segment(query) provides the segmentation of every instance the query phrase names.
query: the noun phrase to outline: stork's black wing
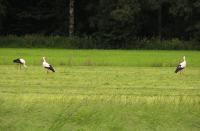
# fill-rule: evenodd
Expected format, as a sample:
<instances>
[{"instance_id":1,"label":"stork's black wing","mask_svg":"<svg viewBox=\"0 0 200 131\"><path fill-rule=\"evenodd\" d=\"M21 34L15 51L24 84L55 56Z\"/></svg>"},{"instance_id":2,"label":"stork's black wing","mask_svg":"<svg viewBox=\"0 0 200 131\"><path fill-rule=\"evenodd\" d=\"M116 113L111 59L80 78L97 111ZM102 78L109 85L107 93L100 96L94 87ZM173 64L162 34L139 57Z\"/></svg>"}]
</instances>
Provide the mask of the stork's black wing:
<instances>
[{"instance_id":1,"label":"stork's black wing","mask_svg":"<svg viewBox=\"0 0 200 131\"><path fill-rule=\"evenodd\" d=\"M182 70L185 69L180 66L182 65L178 65L175 71L175 73L177 73Z\"/></svg>"},{"instance_id":2,"label":"stork's black wing","mask_svg":"<svg viewBox=\"0 0 200 131\"><path fill-rule=\"evenodd\" d=\"M51 72L55 72L55 71L52 65L49 65L49 67L46 67L47 69L53 71Z\"/></svg>"},{"instance_id":3,"label":"stork's black wing","mask_svg":"<svg viewBox=\"0 0 200 131\"><path fill-rule=\"evenodd\" d=\"M19 58L15 59L12 61L15 63L22 64Z\"/></svg>"}]
</instances>

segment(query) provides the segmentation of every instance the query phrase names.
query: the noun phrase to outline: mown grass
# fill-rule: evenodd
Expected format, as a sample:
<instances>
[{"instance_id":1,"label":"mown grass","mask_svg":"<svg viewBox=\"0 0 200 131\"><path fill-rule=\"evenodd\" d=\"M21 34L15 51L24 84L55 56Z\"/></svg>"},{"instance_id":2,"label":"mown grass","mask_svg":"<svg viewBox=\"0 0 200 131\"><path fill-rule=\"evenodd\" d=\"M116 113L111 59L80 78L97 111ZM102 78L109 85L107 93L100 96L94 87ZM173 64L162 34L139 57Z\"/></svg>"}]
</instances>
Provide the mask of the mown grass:
<instances>
[{"instance_id":1,"label":"mown grass","mask_svg":"<svg viewBox=\"0 0 200 131\"><path fill-rule=\"evenodd\" d=\"M0 130L13 131L25 131L29 130L48 131L60 131L58 130L69 131L85 130L94 131L98 130L109 131L181 131L198 131L200 128L200 91L199 86L200 70L199 63L194 58L199 56L198 52L170 52L170 53L159 51L160 52L148 51L100 51L92 50L87 51L69 50L25 50L1 49L1 58L7 58L11 60L17 53L22 53L24 58L27 57L28 69L18 70L16 65L11 65L13 61L9 61L0 64ZM187 60L191 62L182 76L174 73L175 67L138 67L134 62L130 64L124 64L123 58L126 56L137 61L137 56L144 63L144 59L151 58L147 64L152 63L153 58L164 61L173 62L161 58L169 56L174 57L182 56L183 55L190 56ZM114 59L104 66L100 64L89 66L81 66L87 57L103 59L109 57L112 58L117 58L118 53L120 57L116 60ZM55 65L56 73L46 74L40 64L40 58L45 54L50 62ZM63 53L69 55L74 53L76 57L81 56L80 63L60 66L59 60L64 60ZM132 55L137 52L138 56ZM118 64L113 62L118 60ZM153 55L151 54L160 54L161 55ZM107 57L103 56L107 54Z\"/></svg>"}]
</instances>

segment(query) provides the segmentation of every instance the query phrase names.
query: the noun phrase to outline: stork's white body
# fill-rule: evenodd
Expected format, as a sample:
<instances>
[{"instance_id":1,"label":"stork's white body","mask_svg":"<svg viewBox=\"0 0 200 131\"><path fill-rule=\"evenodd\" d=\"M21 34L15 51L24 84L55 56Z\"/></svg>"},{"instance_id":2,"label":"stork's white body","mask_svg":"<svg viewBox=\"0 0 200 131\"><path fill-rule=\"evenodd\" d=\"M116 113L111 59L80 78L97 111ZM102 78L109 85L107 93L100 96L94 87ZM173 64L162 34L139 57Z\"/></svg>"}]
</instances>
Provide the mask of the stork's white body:
<instances>
[{"instance_id":1,"label":"stork's white body","mask_svg":"<svg viewBox=\"0 0 200 131\"><path fill-rule=\"evenodd\" d=\"M44 57L43 59L43 63L42 63L44 68L46 68L50 67L50 64L47 63Z\"/></svg>"},{"instance_id":2,"label":"stork's white body","mask_svg":"<svg viewBox=\"0 0 200 131\"><path fill-rule=\"evenodd\" d=\"M26 63L26 61L24 59L20 58L20 60L22 64L25 68L27 68Z\"/></svg>"},{"instance_id":3,"label":"stork's white body","mask_svg":"<svg viewBox=\"0 0 200 131\"><path fill-rule=\"evenodd\" d=\"M21 65L22 65L26 68L27 68L26 63L26 62L23 58L19 58L14 60L13 61L13 62L19 64L20 69L21 69Z\"/></svg>"},{"instance_id":4,"label":"stork's white body","mask_svg":"<svg viewBox=\"0 0 200 131\"><path fill-rule=\"evenodd\" d=\"M46 62L45 57L43 57L43 61L42 65L46 70L47 68L47 74L49 70L53 72L55 72L54 68L53 67L53 66Z\"/></svg>"},{"instance_id":5,"label":"stork's white body","mask_svg":"<svg viewBox=\"0 0 200 131\"><path fill-rule=\"evenodd\" d=\"M177 67L175 71L175 73L181 72L180 73L185 69L187 64L186 65L185 55L183 58L183 62L180 63Z\"/></svg>"},{"instance_id":6,"label":"stork's white body","mask_svg":"<svg viewBox=\"0 0 200 131\"><path fill-rule=\"evenodd\" d=\"M26 63L24 59L21 58L19 59L22 64L25 64Z\"/></svg>"},{"instance_id":7,"label":"stork's white body","mask_svg":"<svg viewBox=\"0 0 200 131\"><path fill-rule=\"evenodd\" d=\"M184 61L180 63L180 66L183 68L187 67L186 66L186 61L184 59Z\"/></svg>"}]
</instances>

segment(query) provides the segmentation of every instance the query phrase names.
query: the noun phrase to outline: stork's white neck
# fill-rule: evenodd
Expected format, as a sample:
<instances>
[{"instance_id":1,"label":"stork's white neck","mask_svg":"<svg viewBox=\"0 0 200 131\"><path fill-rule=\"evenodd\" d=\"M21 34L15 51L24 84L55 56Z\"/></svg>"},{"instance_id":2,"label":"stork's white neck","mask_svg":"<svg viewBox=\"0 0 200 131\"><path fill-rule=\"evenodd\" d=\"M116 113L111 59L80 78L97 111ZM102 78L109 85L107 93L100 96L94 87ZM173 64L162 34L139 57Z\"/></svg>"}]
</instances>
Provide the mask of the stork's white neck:
<instances>
[{"instance_id":1,"label":"stork's white neck","mask_svg":"<svg viewBox=\"0 0 200 131\"><path fill-rule=\"evenodd\" d=\"M43 61L46 62L45 57L43 57Z\"/></svg>"},{"instance_id":2,"label":"stork's white neck","mask_svg":"<svg viewBox=\"0 0 200 131\"><path fill-rule=\"evenodd\" d=\"M183 58L184 62L185 60L185 55Z\"/></svg>"}]
</instances>

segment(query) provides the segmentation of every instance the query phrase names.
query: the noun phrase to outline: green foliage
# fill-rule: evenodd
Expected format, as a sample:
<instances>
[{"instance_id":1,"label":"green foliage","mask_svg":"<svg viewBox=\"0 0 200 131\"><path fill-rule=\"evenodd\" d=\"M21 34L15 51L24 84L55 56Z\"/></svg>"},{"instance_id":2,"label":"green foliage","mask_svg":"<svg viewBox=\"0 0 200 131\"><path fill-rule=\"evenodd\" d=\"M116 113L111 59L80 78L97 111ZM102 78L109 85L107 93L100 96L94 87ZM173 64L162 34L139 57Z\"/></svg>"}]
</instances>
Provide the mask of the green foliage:
<instances>
[{"instance_id":1,"label":"green foliage","mask_svg":"<svg viewBox=\"0 0 200 131\"><path fill-rule=\"evenodd\" d=\"M195 41L182 41L176 38L177 39L167 40L163 40L161 41L157 38L151 38L153 39L148 40L150 39L144 39L140 41L139 40L137 44L135 44L136 46L136 48L141 49L139 48L150 49L167 50L193 50L191 49L195 50L199 50L200 49L199 42Z\"/></svg>"},{"instance_id":2,"label":"green foliage","mask_svg":"<svg viewBox=\"0 0 200 131\"><path fill-rule=\"evenodd\" d=\"M12 35L8 35L10 36L1 36L0 39L0 47L11 47L18 48L16 47L33 48L65 48L69 49L74 48L80 49L78 48L94 48L92 44L94 44L95 43L93 39L90 37L73 37L55 36L51 36L33 35L27 35L19 37Z\"/></svg>"},{"instance_id":3,"label":"green foliage","mask_svg":"<svg viewBox=\"0 0 200 131\"><path fill-rule=\"evenodd\" d=\"M84 48L91 48L122 49L138 48L139 47L143 49L199 49L199 45L200 25L200 4L199 0L121 0L80 0L75 3L75 38L65 38L68 39L74 39L68 41L73 41L72 46L69 42L65 45L61 44L57 45L53 42L47 42L50 43L54 43L55 45L51 44L43 44L47 47ZM0 0L0 17L3 17L0 22L0 35L16 35L21 36L34 34L47 36L46 38L54 36L67 36L69 31L69 0L58 0L54 1L44 0L22 0L19 2L15 0ZM140 43L147 40L156 43L145 44L147 43ZM76 42L80 40L80 39L85 41L87 43ZM155 39L156 38L162 39L162 43ZM32 45L36 47L41 47L36 44ZM27 47L33 47L30 43ZM156 47L155 45L159 46L161 47Z\"/></svg>"},{"instance_id":4,"label":"green foliage","mask_svg":"<svg viewBox=\"0 0 200 131\"><path fill-rule=\"evenodd\" d=\"M6 4L5 0L0 0L0 17L7 15L6 14L6 5L5 2Z\"/></svg>"},{"instance_id":5,"label":"green foliage","mask_svg":"<svg viewBox=\"0 0 200 131\"><path fill-rule=\"evenodd\" d=\"M43 34L47 35L51 34L60 35L66 34L68 21L67 20L67 12L66 10L68 9L67 2L66 0L58 0L54 1L42 0L21 0L20 2L11 0L8 0L7 15L6 19L4 21L4 28L5 32L2 33L4 34L8 34L15 35L15 34L19 35L24 34L22 35L31 34Z\"/></svg>"},{"instance_id":6,"label":"green foliage","mask_svg":"<svg viewBox=\"0 0 200 131\"><path fill-rule=\"evenodd\" d=\"M134 39L127 41L121 41L121 43L120 44L118 39L114 39L119 43L115 45L113 45L111 40L107 39L103 39L99 36L100 37L87 37L89 36L77 37L52 36L34 35L27 35L19 37L14 35L10 35L8 36L0 36L0 47L6 47L15 48L19 47L28 48L55 48L76 49L99 49L97 48L104 49L113 49L117 48L124 49L151 49L172 50L200 50L200 45L198 41L197 40L187 41L182 41L177 38L176 39L168 40L163 40L161 41L157 38L150 38L152 39L145 38L140 40L138 39ZM113 39L116 37L111 38Z\"/></svg>"},{"instance_id":7,"label":"green foliage","mask_svg":"<svg viewBox=\"0 0 200 131\"><path fill-rule=\"evenodd\" d=\"M183 33L188 35L189 36L184 35L183 37L187 37L192 38L198 40L199 40L199 37L197 36L199 33L200 29L199 25L200 21L199 16L200 11L200 7L199 0L189 1L191 0L180 0L176 1L172 1L171 4L172 5L169 11L176 19L176 22L179 23L181 23L175 27L180 29L178 30L182 30ZM187 22L182 22L185 21Z\"/></svg>"}]
</instances>

